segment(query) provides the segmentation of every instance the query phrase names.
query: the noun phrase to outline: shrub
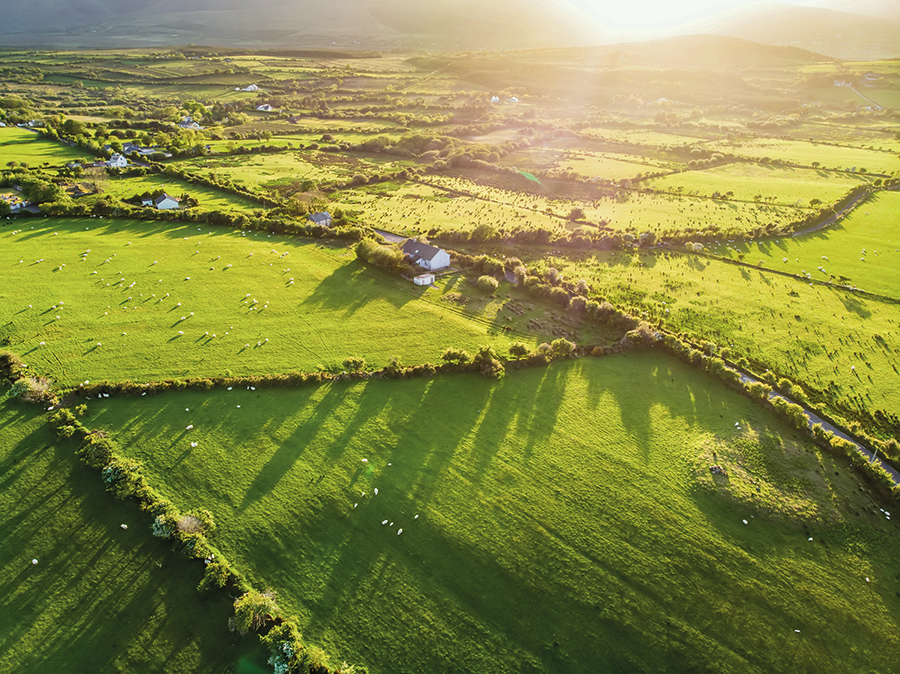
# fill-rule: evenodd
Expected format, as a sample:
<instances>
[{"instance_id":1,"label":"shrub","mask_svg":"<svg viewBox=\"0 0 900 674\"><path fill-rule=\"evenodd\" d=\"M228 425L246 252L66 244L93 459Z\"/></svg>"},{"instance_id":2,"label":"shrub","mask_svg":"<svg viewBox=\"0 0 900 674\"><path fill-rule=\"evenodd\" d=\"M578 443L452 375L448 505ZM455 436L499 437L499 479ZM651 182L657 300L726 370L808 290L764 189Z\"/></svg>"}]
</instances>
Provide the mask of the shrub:
<instances>
[{"instance_id":1,"label":"shrub","mask_svg":"<svg viewBox=\"0 0 900 674\"><path fill-rule=\"evenodd\" d=\"M499 288L499 282L494 277L487 275L483 275L478 278L475 284L477 288L486 294L493 294Z\"/></svg>"},{"instance_id":2,"label":"shrub","mask_svg":"<svg viewBox=\"0 0 900 674\"><path fill-rule=\"evenodd\" d=\"M553 358L564 358L571 357L575 351L577 345L563 338L559 338L550 343L551 353Z\"/></svg>"},{"instance_id":3,"label":"shrub","mask_svg":"<svg viewBox=\"0 0 900 674\"><path fill-rule=\"evenodd\" d=\"M518 359L524 357L528 354L529 350L526 344L519 342L514 342L509 345L509 352L510 356Z\"/></svg>"},{"instance_id":4,"label":"shrub","mask_svg":"<svg viewBox=\"0 0 900 674\"><path fill-rule=\"evenodd\" d=\"M8 381L13 382L21 378L25 365L21 358L17 354L7 351L0 351L0 378Z\"/></svg>"},{"instance_id":5,"label":"shrub","mask_svg":"<svg viewBox=\"0 0 900 674\"><path fill-rule=\"evenodd\" d=\"M357 372L366 370L366 363L364 359L357 357L347 357L343 362L343 367L347 370L353 372Z\"/></svg>"},{"instance_id":6,"label":"shrub","mask_svg":"<svg viewBox=\"0 0 900 674\"><path fill-rule=\"evenodd\" d=\"M472 356L464 350L451 347L446 349L444 353L441 357L441 359L449 363L467 364L472 361Z\"/></svg>"},{"instance_id":7,"label":"shrub","mask_svg":"<svg viewBox=\"0 0 900 674\"><path fill-rule=\"evenodd\" d=\"M47 404L56 404L57 399L52 387L50 380L45 377L37 376L29 376L27 377L22 377L16 380L10 393L11 396L18 397L24 401L29 402Z\"/></svg>"},{"instance_id":8,"label":"shrub","mask_svg":"<svg viewBox=\"0 0 900 674\"><path fill-rule=\"evenodd\" d=\"M270 590L263 593L251 590L234 601L235 616L235 623L238 631L242 634L258 630L270 619L276 616L279 612L275 592Z\"/></svg>"}]
</instances>

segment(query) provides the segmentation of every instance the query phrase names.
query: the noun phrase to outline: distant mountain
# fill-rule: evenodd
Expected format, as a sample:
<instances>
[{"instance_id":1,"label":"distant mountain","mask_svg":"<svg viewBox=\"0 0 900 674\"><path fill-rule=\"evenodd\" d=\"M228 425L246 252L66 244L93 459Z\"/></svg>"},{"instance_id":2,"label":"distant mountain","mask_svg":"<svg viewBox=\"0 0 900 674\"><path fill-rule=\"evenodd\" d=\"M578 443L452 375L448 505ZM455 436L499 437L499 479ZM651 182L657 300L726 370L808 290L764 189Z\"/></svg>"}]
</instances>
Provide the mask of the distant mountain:
<instances>
[{"instance_id":1,"label":"distant mountain","mask_svg":"<svg viewBox=\"0 0 900 674\"><path fill-rule=\"evenodd\" d=\"M900 57L900 22L885 17L900 16L900 3L890 5L868 2L849 4L870 12L882 10L882 18L819 8L771 3L741 9L692 27L699 32L736 37L765 44L797 47L841 59L864 60Z\"/></svg>"},{"instance_id":2,"label":"distant mountain","mask_svg":"<svg viewBox=\"0 0 900 674\"><path fill-rule=\"evenodd\" d=\"M195 44L288 47L332 45L370 47L407 46L449 48L510 48L598 44L602 30L595 21L573 7L567 0L41 0L31 0L26 3L8 3L0 27L0 37L6 44L78 46L119 46Z\"/></svg>"}]
</instances>

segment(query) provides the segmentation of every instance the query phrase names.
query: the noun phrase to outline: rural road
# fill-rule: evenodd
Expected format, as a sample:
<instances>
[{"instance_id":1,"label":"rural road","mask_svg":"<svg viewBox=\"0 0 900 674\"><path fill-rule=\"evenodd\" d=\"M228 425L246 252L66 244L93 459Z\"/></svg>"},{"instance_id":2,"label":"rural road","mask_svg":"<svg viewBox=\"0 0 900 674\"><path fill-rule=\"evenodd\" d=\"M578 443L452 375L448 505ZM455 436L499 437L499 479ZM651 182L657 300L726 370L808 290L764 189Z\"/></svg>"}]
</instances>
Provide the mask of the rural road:
<instances>
[{"instance_id":1,"label":"rural road","mask_svg":"<svg viewBox=\"0 0 900 674\"><path fill-rule=\"evenodd\" d=\"M373 231L382 236L387 242L392 243L399 243L404 241L409 237L404 237L387 231L373 228Z\"/></svg>"},{"instance_id":2,"label":"rural road","mask_svg":"<svg viewBox=\"0 0 900 674\"><path fill-rule=\"evenodd\" d=\"M820 424L826 430L831 431L834 435L842 438L852 443L860 453L867 457L870 463L875 459L873 452L863 446L845 432L837 428L814 413L801 405L802 409L808 420L808 424L810 428L816 424ZM900 473L892 467L882 461L882 466L886 472L890 475L895 485L900 485ZM781 398L793 404L798 404L788 398L772 390L767 397L771 400L775 398ZM741 372L740 375L742 383L760 383L758 379L749 376Z\"/></svg>"},{"instance_id":3,"label":"rural road","mask_svg":"<svg viewBox=\"0 0 900 674\"><path fill-rule=\"evenodd\" d=\"M864 192L856 197L837 213L822 221L808 228L794 232L791 237L799 237L819 231L831 225L840 218L857 207L864 200L870 195Z\"/></svg>"}]
</instances>

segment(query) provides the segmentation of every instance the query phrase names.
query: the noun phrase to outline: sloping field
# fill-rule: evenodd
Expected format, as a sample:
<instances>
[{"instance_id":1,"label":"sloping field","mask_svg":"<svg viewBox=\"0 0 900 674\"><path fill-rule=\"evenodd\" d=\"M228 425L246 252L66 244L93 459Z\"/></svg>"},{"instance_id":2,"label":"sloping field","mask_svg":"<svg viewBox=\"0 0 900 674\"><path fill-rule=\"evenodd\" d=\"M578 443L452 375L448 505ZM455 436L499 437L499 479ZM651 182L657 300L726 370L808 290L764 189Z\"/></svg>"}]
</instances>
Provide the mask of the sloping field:
<instances>
[{"instance_id":1,"label":"sloping field","mask_svg":"<svg viewBox=\"0 0 900 674\"><path fill-rule=\"evenodd\" d=\"M81 159L92 161L96 159L87 152L58 142L46 140L37 132L14 127L0 128L0 165L5 166L10 162L25 163L36 168L45 162L55 166Z\"/></svg>"},{"instance_id":2,"label":"sloping field","mask_svg":"<svg viewBox=\"0 0 900 674\"><path fill-rule=\"evenodd\" d=\"M508 341L499 325L468 318L437 300L437 293L357 262L352 248L339 248L279 236L174 224L166 225L131 220L42 218L15 222L29 228L14 234L9 225L0 237L0 266L4 282L0 288L0 338L7 339L9 348L23 354L31 365L67 386L86 380L147 380L174 377L259 374L338 367L347 356L364 357L370 365L383 366L395 354L411 364L437 360L448 346L472 350L489 343L503 349ZM429 293L435 294L434 301L419 301Z\"/></svg>"},{"instance_id":3,"label":"sloping field","mask_svg":"<svg viewBox=\"0 0 900 674\"><path fill-rule=\"evenodd\" d=\"M845 170L865 168L869 173L891 173L900 169L900 159L895 153L829 145L796 140L787 140L763 138L749 140L727 141L718 141L705 144L706 149L732 153L736 155L760 160L765 157L810 167L816 161L824 168Z\"/></svg>"},{"instance_id":4,"label":"sloping field","mask_svg":"<svg viewBox=\"0 0 900 674\"><path fill-rule=\"evenodd\" d=\"M841 221L821 231L798 237L784 237L776 241L741 242L711 246L710 250L717 254L734 256L742 252L746 261L755 264L760 261L764 267L797 274L806 272L815 280L837 280L842 276L848 282L869 292L900 298L900 192L880 192L869 199Z\"/></svg>"},{"instance_id":5,"label":"sloping field","mask_svg":"<svg viewBox=\"0 0 900 674\"><path fill-rule=\"evenodd\" d=\"M261 587L277 589L282 605L298 616L305 638L339 659L366 665L370 671L614 672L637 671L772 672L790 660L794 672L890 670L898 646L899 582L894 571L900 536L878 508L885 507L842 462L820 453L763 409L693 369L660 354L589 359L511 373L500 383L465 375L267 391L189 392L91 402L90 426L110 429L128 455L141 459L152 482L180 508L207 506L218 521L217 545ZM722 463L728 476L711 476L711 463Z\"/></svg>"},{"instance_id":6,"label":"sloping field","mask_svg":"<svg viewBox=\"0 0 900 674\"><path fill-rule=\"evenodd\" d=\"M585 278L595 293L640 315L644 311L651 320L662 319L666 328L732 348L733 357L748 356L806 386L829 392L833 398L852 408L900 413L900 373L895 355L900 347L900 338L896 327L900 322L900 305L873 300L842 290L810 285L800 280L692 255L653 253L636 256L620 253L587 254L577 262L559 257L543 256L538 264L557 268L565 278Z\"/></svg>"},{"instance_id":7,"label":"sloping field","mask_svg":"<svg viewBox=\"0 0 900 674\"><path fill-rule=\"evenodd\" d=\"M179 180L167 175L149 175L140 177L98 179L98 186L104 191L117 197L126 199L143 193L164 190L176 198L186 193L200 202L196 210L236 210L245 212L264 208L260 203L220 190Z\"/></svg>"},{"instance_id":8,"label":"sloping field","mask_svg":"<svg viewBox=\"0 0 900 674\"><path fill-rule=\"evenodd\" d=\"M839 200L855 187L871 181L864 176L828 171L793 168L742 162L738 162L700 171L687 171L650 180L640 184L664 191L682 191L686 194L697 194L703 196L712 196L714 192L723 195L731 191L734 199L750 201L757 197L782 205L793 206L809 206L812 199L817 199L826 204Z\"/></svg>"},{"instance_id":9,"label":"sloping field","mask_svg":"<svg viewBox=\"0 0 900 674\"><path fill-rule=\"evenodd\" d=\"M104 491L99 473L83 467L75 457L76 443L58 439L35 408L3 400L8 388L0 389L0 584L0 670L7 672L64 672L92 674L99 672L256 672L265 660L253 641L229 632L226 625L231 613L229 597L222 593L204 596L195 589L202 576L202 565L179 558L166 543L151 536L147 516L132 503L117 501Z\"/></svg>"}]
</instances>

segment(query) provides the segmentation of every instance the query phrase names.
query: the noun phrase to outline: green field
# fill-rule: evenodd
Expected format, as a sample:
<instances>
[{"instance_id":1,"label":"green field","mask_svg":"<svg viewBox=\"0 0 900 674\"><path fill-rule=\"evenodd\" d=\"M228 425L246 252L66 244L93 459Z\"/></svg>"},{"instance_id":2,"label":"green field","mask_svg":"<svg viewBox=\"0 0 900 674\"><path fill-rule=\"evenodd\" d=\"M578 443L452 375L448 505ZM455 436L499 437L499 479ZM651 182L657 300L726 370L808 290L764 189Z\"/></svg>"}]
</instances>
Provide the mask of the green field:
<instances>
[{"instance_id":1,"label":"green field","mask_svg":"<svg viewBox=\"0 0 900 674\"><path fill-rule=\"evenodd\" d=\"M323 646L333 659L365 664L373 674L398 671L585 672L663 671L752 672L890 671L899 645L900 585L894 569L900 538L877 508L886 506L840 461L825 455L765 410L706 376L663 355L650 354L592 359L511 373L500 384L464 374L421 380L336 384L292 390L181 393L90 402L89 426L109 429L127 454L143 461L152 482L180 508L207 506L218 521L217 545L260 586L277 588L282 606L297 616L307 641ZM726 466L728 477L714 478L706 467L715 461Z\"/></svg>"},{"instance_id":2,"label":"green field","mask_svg":"<svg viewBox=\"0 0 900 674\"><path fill-rule=\"evenodd\" d=\"M809 206L812 199L818 199L825 204L830 204L842 198L855 187L871 182L868 177L831 171L777 167L773 165L737 162L709 169L697 171L687 171L642 182L641 185L663 191L710 196L716 192L722 195L733 191L733 199L750 201L759 195L764 200L786 206Z\"/></svg>"},{"instance_id":3,"label":"green field","mask_svg":"<svg viewBox=\"0 0 900 674\"><path fill-rule=\"evenodd\" d=\"M188 561L169 550L169 545L150 535L149 518L132 503L119 502L103 490L100 474L81 465L75 457L76 442L58 440L37 408L3 400L8 389L0 388L0 551L0 670L7 672L170 672L174 671L258 673L266 659L251 639L242 640L226 628L232 610L228 594L203 595L195 589L202 576L202 564Z\"/></svg>"},{"instance_id":4,"label":"green field","mask_svg":"<svg viewBox=\"0 0 900 674\"><path fill-rule=\"evenodd\" d=\"M872 411L880 409L900 414L900 379L895 354L900 347L900 307L840 290L811 285L796 279L687 254L649 253L636 256L619 252L586 254L577 260L545 254L533 263L538 267L555 266L565 278L586 279L594 294L653 320L660 319L667 328L730 347L735 357L747 356L809 388L826 391L849 408Z\"/></svg>"},{"instance_id":5,"label":"green field","mask_svg":"<svg viewBox=\"0 0 900 674\"><path fill-rule=\"evenodd\" d=\"M654 173L663 170L671 166L662 162L655 161L632 155L611 155L606 153L569 151L558 163L559 167L573 171L588 179L599 178L617 181L623 179L631 179L639 174Z\"/></svg>"},{"instance_id":6,"label":"green field","mask_svg":"<svg viewBox=\"0 0 900 674\"><path fill-rule=\"evenodd\" d=\"M93 180L102 191L123 199L130 198L137 194L159 190L164 190L177 198L186 193L199 201L198 211L213 210L219 211L236 210L246 212L263 208L262 204L237 195L202 185L194 184L179 180L171 176L158 174L138 177L115 178L101 174Z\"/></svg>"},{"instance_id":7,"label":"green field","mask_svg":"<svg viewBox=\"0 0 900 674\"><path fill-rule=\"evenodd\" d=\"M812 143L804 141L760 138L750 140L718 141L705 144L704 147L709 150L731 153L740 156L755 159L767 158L810 167L813 162L819 162L823 168L845 170L865 168L869 173L891 173L900 170L900 160L896 153Z\"/></svg>"},{"instance_id":8,"label":"green field","mask_svg":"<svg viewBox=\"0 0 900 674\"><path fill-rule=\"evenodd\" d=\"M900 192L879 192L871 197L841 221L818 232L797 237L784 237L777 241L741 242L711 245L708 249L715 254L733 257L743 253L745 261L773 269L798 274L807 273L812 279L828 281L831 276L845 278L847 282L868 292L900 298L900 251Z\"/></svg>"},{"instance_id":9,"label":"green field","mask_svg":"<svg viewBox=\"0 0 900 674\"><path fill-rule=\"evenodd\" d=\"M15 235L9 224L0 236L0 264L4 281L0 291L0 335L36 369L51 374L61 385L101 379L142 381L173 377L237 375L337 368L347 356L364 357L371 366L383 366L395 355L410 364L437 361L447 346L472 349L489 342L504 351L508 339L499 323L467 316L441 300L438 290L422 288L356 261L352 248L334 247L273 235L138 221L83 218L17 221L36 225Z\"/></svg>"},{"instance_id":10,"label":"green field","mask_svg":"<svg viewBox=\"0 0 900 674\"><path fill-rule=\"evenodd\" d=\"M182 168L204 174L210 172L219 177L229 177L237 184L252 189L263 187L271 187L311 179L315 181L349 180L355 171L353 163L349 162L336 167L329 165L327 158L322 162L313 163L309 161L310 153L294 151L286 153L230 156L226 158L206 158L187 161L180 164Z\"/></svg>"},{"instance_id":11,"label":"green field","mask_svg":"<svg viewBox=\"0 0 900 674\"><path fill-rule=\"evenodd\" d=\"M0 128L0 166L4 167L10 162L23 163L33 167L37 167L45 163L55 166L64 164L77 160L95 161L95 158L85 151L57 142L45 139L38 133L24 129L13 127Z\"/></svg>"}]
</instances>

